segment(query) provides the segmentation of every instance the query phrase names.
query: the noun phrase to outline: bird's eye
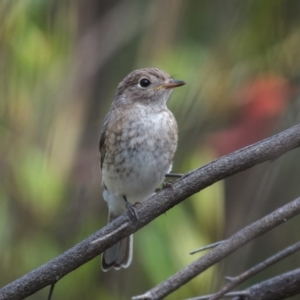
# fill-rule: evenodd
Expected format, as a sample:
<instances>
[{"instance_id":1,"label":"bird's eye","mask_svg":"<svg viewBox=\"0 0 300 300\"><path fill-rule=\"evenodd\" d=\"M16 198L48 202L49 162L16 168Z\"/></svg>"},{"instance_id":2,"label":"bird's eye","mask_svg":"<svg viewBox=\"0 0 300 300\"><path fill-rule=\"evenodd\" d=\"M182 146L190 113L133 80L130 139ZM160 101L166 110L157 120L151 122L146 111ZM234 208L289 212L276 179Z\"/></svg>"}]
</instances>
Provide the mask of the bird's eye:
<instances>
[{"instance_id":1,"label":"bird's eye","mask_svg":"<svg viewBox=\"0 0 300 300\"><path fill-rule=\"evenodd\" d=\"M147 87L152 83L148 80L149 79L144 78L140 80L139 83L140 87L146 88Z\"/></svg>"}]
</instances>

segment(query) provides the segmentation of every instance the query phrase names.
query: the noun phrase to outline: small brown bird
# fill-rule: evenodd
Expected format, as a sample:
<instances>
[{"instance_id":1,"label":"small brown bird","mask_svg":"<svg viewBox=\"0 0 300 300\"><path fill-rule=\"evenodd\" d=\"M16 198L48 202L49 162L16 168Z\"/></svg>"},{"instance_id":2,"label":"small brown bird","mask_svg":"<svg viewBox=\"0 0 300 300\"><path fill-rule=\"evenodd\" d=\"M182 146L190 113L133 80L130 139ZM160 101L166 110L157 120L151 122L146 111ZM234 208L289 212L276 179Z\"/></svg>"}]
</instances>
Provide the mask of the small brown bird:
<instances>
[{"instance_id":1,"label":"small brown bird","mask_svg":"<svg viewBox=\"0 0 300 300\"><path fill-rule=\"evenodd\" d=\"M118 86L116 95L111 107L105 119L100 138L99 146L101 155L101 169L104 188L103 196L107 203L109 211L108 222L110 222L125 212L127 207L136 202L141 202L150 197L154 192L156 187L163 182L165 175L172 169L172 161L177 147L178 133L176 120L167 107L167 103L173 88L185 85L184 81L172 79L167 73L155 68L148 68L132 71ZM132 260L132 235L119 242L104 252L102 260L102 269L106 271L112 268L116 269L127 268Z\"/></svg>"}]
</instances>

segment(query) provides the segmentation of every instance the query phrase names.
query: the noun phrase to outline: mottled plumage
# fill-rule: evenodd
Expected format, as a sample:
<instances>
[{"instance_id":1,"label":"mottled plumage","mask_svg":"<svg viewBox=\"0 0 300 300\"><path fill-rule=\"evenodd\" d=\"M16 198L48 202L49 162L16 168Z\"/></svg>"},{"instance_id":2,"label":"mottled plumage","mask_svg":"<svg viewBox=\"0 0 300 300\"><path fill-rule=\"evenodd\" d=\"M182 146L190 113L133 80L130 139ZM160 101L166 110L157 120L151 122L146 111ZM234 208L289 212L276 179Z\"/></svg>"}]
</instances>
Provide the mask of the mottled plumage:
<instances>
[{"instance_id":1,"label":"mottled plumage","mask_svg":"<svg viewBox=\"0 0 300 300\"><path fill-rule=\"evenodd\" d=\"M118 86L116 96L105 119L100 138L101 168L103 183L105 187L103 197L107 202L109 210L108 222L116 218L126 211L124 197L131 203L142 202L153 194L155 189L164 179L165 175L171 170L172 162L177 146L177 124L173 115L168 109L166 105L173 88L186 84L182 81L174 80L166 73L158 69L150 68L132 71ZM132 236L118 243L103 253L102 267L105 271L111 268L129 267L132 257Z\"/></svg>"}]
</instances>

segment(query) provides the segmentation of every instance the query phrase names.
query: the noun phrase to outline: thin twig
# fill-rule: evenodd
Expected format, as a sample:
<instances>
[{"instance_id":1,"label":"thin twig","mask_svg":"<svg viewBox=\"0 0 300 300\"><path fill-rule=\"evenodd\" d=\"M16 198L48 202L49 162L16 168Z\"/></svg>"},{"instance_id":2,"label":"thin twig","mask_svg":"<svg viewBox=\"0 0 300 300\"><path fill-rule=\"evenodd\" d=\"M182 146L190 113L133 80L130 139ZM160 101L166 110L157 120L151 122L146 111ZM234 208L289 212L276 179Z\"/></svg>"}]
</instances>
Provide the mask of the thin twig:
<instances>
[{"instance_id":1,"label":"thin twig","mask_svg":"<svg viewBox=\"0 0 300 300\"><path fill-rule=\"evenodd\" d=\"M206 250L214 248L219 245L223 243L226 240L221 240L223 241L219 241L205 246L192 251L193 252L188 253L192 255L200 252Z\"/></svg>"},{"instance_id":2,"label":"thin twig","mask_svg":"<svg viewBox=\"0 0 300 300\"><path fill-rule=\"evenodd\" d=\"M272 256L264 261L260 263L236 277L235 277L218 292L213 295L209 300L215 300L219 299L228 292L230 291L238 285L248 279L265 269L281 260L299 250L300 248L300 242L298 242L288 247Z\"/></svg>"},{"instance_id":3,"label":"thin twig","mask_svg":"<svg viewBox=\"0 0 300 300\"><path fill-rule=\"evenodd\" d=\"M169 173L164 176L167 178L180 178L184 176L184 174L174 173Z\"/></svg>"},{"instance_id":4,"label":"thin twig","mask_svg":"<svg viewBox=\"0 0 300 300\"><path fill-rule=\"evenodd\" d=\"M46 300L51 300L55 286L55 283L54 283L50 285L50 290L48 295L48 299Z\"/></svg>"},{"instance_id":5,"label":"thin twig","mask_svg":"<svg viewBox=\"0 0 300 300\"><path fill-rule=\"evenodd\" d=\"M125 229L127 224L125 223L120 226L120 227L116 229L117 230L109 233L105 236L103 236L92 241L91 244L98 244L115 235L118 235L118 233Z\"/></svg>"}]
</instances>

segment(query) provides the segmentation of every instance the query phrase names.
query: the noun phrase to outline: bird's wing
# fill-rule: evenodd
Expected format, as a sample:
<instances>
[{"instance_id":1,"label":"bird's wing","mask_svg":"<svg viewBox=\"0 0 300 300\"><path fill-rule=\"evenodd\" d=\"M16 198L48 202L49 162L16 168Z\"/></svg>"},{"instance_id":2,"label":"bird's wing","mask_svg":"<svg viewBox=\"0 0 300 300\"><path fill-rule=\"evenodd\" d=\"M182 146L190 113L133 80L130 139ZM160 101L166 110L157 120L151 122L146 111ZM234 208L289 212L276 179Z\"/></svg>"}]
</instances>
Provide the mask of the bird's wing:
<instances>
[{"instance_id":1,"label":"bird's wing","mask_svg":"<svg viewBox=\"0 0 300 300\"><path fill-rule=\"evenodd\" d=\"M100 167L102 170L103 163L105 158L106 150L105 142L107 133L107 129L109 121L108 115L105 119L104 123L100 136L99 144L100 158Z\"/></svg>"}]
</instances>

